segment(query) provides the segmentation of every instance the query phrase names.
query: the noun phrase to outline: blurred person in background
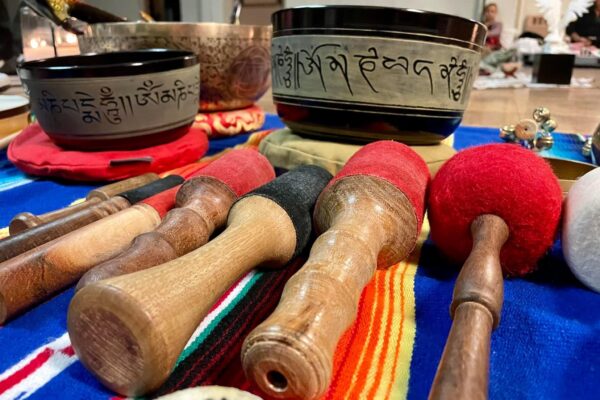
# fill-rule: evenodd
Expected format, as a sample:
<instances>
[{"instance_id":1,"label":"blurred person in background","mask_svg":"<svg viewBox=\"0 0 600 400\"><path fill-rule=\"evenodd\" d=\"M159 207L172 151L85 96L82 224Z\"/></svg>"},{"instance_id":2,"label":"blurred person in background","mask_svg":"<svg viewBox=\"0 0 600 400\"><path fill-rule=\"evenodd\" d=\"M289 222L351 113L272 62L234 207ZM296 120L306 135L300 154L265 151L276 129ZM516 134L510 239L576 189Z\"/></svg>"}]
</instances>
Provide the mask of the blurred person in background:
<instances>
[{"instance_id":1,"label":"blurred person in background","mask_svg":"<svg viewBox=\"0 0 600 400\"><path fill-rule=\"evenodd\" d=\"M502 31L502 23L498 19L498 7L496 3L489 3L484 6L481 20L486 26L488 30L486 41L486 47L490 50L497 50L501 48L500 38Z\"/></svg>"},{"instance_id":2,"label":"blurred person in background","mask_svg":"<svg viewBox=\"0 0 600 400\"><path fill-rule=\"evenodd\" d=\"M567 28L567 33L573 42L580 42L585 46L589 46L593 45L600 48L600 0L595 0L594 4L589 8L587 13L583 15L578 19L570 24Z\"/></svg>"}]
</instances>

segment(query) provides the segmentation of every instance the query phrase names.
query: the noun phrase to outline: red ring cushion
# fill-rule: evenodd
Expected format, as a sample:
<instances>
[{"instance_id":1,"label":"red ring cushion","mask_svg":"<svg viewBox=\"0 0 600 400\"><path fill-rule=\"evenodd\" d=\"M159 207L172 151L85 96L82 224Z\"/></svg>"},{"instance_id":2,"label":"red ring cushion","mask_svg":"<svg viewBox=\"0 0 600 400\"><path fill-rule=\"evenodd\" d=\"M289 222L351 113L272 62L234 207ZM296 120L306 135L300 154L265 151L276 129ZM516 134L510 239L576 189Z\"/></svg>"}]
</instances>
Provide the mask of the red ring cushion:
<instances>
[{"instance_id":1,"label":"red ring cushion","mask_svg":"<svg viewBox=\"0 0 600 400\"><path fill-rule=\"evenodd\" d=\"M73 180L92 181L119 180L149 172L158 173L185 165L199 160L206 152L208 148L208 142L206 134L202 128L192 126L186 134L171 142L134 150L104 151L80 151L64 149L56 145L41 128L39 124L35 123L24 129L10 144L7 155L10 161L27 174L42 176L56 177Z\"/></svg>"},{"instance_id":2,"label":"red ring cushion","mask_svg":"<svg viewBox=\"0 0 600 400\"><path fill-rule=\"evenodd\" d=\"M198 113L192 126L201 128L206 131L209 138L225 136L232 136L247 133L259 129L264 125L265 117L264 111L256 105L244 109L207 113Z\"/></svg>"}]
</instances>

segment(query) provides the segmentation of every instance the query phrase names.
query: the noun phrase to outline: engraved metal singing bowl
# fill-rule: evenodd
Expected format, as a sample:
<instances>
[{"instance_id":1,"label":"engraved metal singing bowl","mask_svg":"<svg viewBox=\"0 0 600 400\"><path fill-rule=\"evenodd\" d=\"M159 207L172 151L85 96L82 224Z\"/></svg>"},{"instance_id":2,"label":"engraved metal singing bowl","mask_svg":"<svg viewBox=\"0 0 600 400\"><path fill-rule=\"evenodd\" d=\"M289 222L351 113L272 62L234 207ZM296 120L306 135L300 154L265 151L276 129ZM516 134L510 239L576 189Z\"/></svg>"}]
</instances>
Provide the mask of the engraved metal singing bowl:
<instances>
[{"instance_id":1,"label":"engraved metal singing bowl","mask_svg":"<svg viewBox=\"0 0 600 400\"><path fill-rule=\"evenodd\" d=\"M360 6L327 6L323 7L301 7L277 11L272 18L273 25L272 56L273 98L279 115L290 128L306 135L333 140L364 142L385 139L397 140L410 144L430 144L438 142L452 133L459 125L466 107L473 82L478 73L480 57L487 29L480 23L459 17L410 9Z\"/></svg>"},{"instance_id":2,"label":"engraved metal singing bowl","mask_svg":"<svg viewBox=\"0 0 600 400\"><path fill-rule=\"evenodd\" d=\"M135 22L111 23L89 25L83 35L78 37L81 52L109 52L113 51L154 48L166 48L193 51L199 57L201 69L200 111L239 109L250 106L269 89L271 62L270 54L271 26L236 25L212 23L195 23L161 22L151 23Z\"/></svg>"},{"instance_id":3,"label":"engraved metal singing bowl","mask_svg":"<svg viewBox=\"0 0 600 400\"><path fill-rule=\"evenodd\" d=\"M146 147L171 141L185 134L196 116L199 93L199 70L197 57L190 51L156 49L125 52L114 52L109 54L68 56L26 62L19 65L19 76L26 92L30 98L32 111L42 128L53 141L62 146L86 150L107 149L111 150Z\"/></svg>"}]
</instances>

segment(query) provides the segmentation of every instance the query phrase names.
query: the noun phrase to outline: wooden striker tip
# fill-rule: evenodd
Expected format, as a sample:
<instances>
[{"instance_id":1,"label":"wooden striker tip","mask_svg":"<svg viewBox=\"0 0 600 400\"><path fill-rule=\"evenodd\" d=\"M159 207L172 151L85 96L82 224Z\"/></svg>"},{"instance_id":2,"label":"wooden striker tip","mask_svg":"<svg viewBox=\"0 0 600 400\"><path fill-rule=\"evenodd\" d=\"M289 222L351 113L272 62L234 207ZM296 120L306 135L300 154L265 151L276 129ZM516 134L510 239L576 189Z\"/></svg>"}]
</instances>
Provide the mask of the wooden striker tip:
<instances>
[{"instance_id":1,"label":"wooden striker tip","mask_svg":"<svg viewBox=\"0 0 600 400\"><path fill-rule=\"evenodd\" d=\"M13 234L24 231L35 226L42 224L44 222L40 218L29 212L23 212L18 214L10 221L9 228L9 233Z\"/></svg>"},{"instance_id":2,"label":"wooden striker tip","mask_svg":"<svg viewBox=\"0 0 600 400\"><path fill-rule=\"evenodd\" d=\"M157 389L156 382L162 382L162 378L170 372L145 365L156 362L155 366L167 365L157 361L171 358L166 350L165 344L168 340L160 335L160 331L152 329L154 323L152 316L140 311L145 309L138 299L130 296L118 287L92 284L77 293L71 304L68 315L68 331L79 333L75 335L70 335L73 345L77 350L78 356L90 371L104 371L100 374L94 374L102 384L118 393L132 397ZM118 364L112 362L118 353L120 360Z\"/></svg>"}]
</instances>

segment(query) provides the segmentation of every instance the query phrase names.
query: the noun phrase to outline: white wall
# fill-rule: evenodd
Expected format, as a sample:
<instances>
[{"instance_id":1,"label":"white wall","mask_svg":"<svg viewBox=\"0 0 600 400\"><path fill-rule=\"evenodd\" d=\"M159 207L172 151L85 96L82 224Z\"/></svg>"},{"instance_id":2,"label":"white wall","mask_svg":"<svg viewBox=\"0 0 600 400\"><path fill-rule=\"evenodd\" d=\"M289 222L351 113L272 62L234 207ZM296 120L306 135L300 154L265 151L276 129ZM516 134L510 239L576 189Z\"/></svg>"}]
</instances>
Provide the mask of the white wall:
<instances>
[{"instance_id":1,"label":"white wall","mask_svg":"<svg viewBox=\"0 0 600 400\"><path fill-rule=\"evenodd\" d=\"M319 4L324 5L338 4L343 5L360 5L381 6L405 8L415 8L424 10L433 11L462 16L468 18L478 18L481 12L483 0L373 0L368 2L357 0L286 0L284 3L286 7L290 7Z\"/></svg>"},{"instance_id":2,"label":"white wall","mask_svg":"<svg viewBox=\"0 0 600 400\"><path fill-rule=\"evenodd\" d=\"M233 2L229 0L180 0L182 22L196 22L200 21L205 22L228 22Z\"/></svg>"}]
</instances>

